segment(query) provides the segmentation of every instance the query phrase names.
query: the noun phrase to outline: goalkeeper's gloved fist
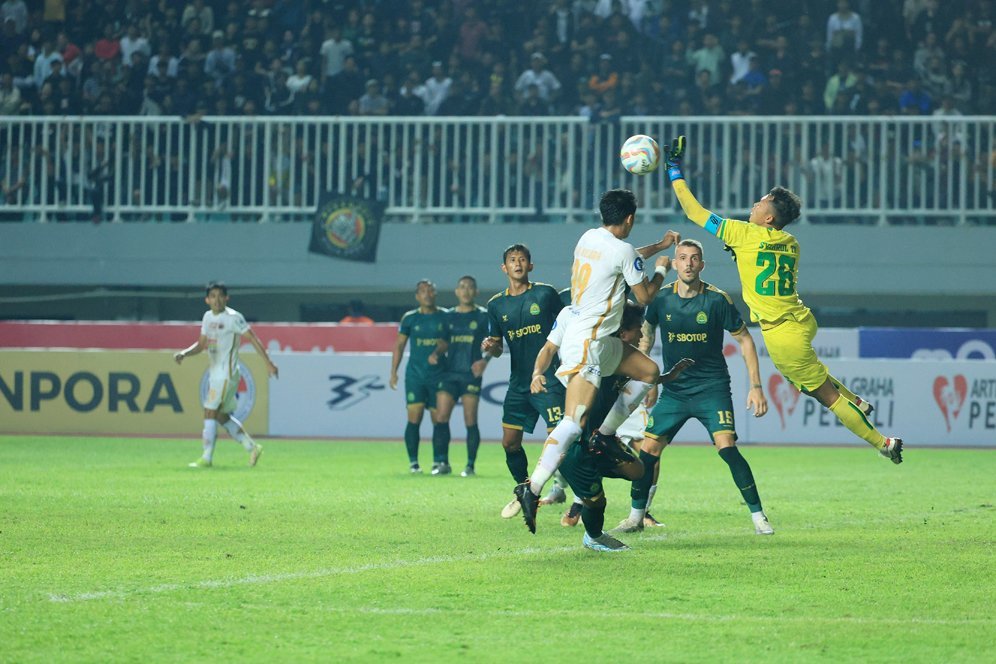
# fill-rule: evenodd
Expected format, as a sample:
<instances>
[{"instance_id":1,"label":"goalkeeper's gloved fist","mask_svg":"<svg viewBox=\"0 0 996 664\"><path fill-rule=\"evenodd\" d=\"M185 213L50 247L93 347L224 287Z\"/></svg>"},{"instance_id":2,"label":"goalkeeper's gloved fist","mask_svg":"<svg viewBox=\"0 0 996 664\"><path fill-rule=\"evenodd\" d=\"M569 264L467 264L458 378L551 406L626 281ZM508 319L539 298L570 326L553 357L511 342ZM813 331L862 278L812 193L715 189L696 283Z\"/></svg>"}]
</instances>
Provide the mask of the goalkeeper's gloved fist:
<instances>
[{"instance_id":1,"label":"goalkeeper's gloved fist","mask_svg":"<svg viewBox=\"0 0 996 664\"><path fill-rule=\"evenodd\" d=\"M667 172L670 181L684 178L681 169L681 162L685 149L685 136L682 135L677 138L673 139L670 149L664 155Z\"/></svg>"}]
</instances>

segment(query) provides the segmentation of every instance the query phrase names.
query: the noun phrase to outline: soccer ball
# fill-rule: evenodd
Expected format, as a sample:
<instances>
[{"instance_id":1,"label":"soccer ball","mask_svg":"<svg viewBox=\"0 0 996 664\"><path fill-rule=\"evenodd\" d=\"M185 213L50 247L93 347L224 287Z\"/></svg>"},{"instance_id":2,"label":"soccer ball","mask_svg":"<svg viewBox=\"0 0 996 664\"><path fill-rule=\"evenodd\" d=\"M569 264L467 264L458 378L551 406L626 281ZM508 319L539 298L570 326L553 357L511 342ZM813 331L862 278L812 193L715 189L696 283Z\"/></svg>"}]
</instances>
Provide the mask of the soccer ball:
<instances>
[{"instance_id":1,"label":"soccer ball","mask_svg":"<svg viewBox=\"0 0 996 664\"><path fill-rule=\"evenodd\" d=\"M623 166L627 171L636 175L644 175L652 172L658 168L660 157L660 147L654 139L645 135L634 135L625 141L620 151L620 159Z\"/></svg>"}]
</instances>

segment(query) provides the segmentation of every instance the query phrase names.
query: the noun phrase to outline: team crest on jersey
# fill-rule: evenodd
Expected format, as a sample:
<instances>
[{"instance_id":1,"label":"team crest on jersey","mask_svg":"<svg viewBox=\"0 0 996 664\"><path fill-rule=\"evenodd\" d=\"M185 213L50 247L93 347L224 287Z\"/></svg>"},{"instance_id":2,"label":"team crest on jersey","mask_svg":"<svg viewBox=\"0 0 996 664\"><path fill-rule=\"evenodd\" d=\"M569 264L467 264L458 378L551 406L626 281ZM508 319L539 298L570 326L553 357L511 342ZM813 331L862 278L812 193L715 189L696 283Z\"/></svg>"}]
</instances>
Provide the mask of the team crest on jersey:
<instances>
[{"instance_id":1,"label":"team crest on jersey","mask_svg":"<svg viewBox=\"0 0 996 664\"><path fill-rule=\"evenodd\" d=\"M536 303L532 303L529 310L530 314L535 316L540 314L540 308L538 304Z\"/></svg>"},{"instance_id":2,"label":"team crest on jersey","mask_svg":"<svg viewBox=\"0 0 996 664\"><path fill-rule=\"evenodd\" d=\"M700 311L696 316L696 322L699 324L705 324L708 322L708 318L705 312Z\"/></svg>"},{"instance_id":3,"label":"team crest on jersey","mask_svg":"<svg viewBox=\"0 0 996 664\"><path fill-rule=\"evenodd\" d=\"M243 423L251 413L255 403L256 393L256 385L252 373L243 362L239 361L238 366L240 374L240 380L236 394L236 410L229 414ZM200 383L200 395L202 403L207 399L210 388L210 381L209 370L205 370Z\"/></svg>"},{"instance_id":4,"label":"team crest on jersey","mask_svg":"<svg viewBox=\"0 0 996 664\"><path fill-rule=\"evenodd\" d=\"M642 272L644 268L644 261L641 257L637 257L634 262L634 266L637 271Z\"/></svg>"},{"instance_id":5,"label":"team crest on jersey","mask_svg":"<svg viewBox=\"0 0 996 664\"><path fill-rule=\"evenodd\" d=\"M666 321L669 322L671 321L671 314L666 314Z\"/></svg>"},{"instance_id":6,"label":"team crest on jersey","mask_svg":"<svg viewBox=\"0 0 996 664\"><path fill-rule=\"evenodd\" d=\"M475 321L471 321L469 325L469 329L474 330L476 330L479 324Z\"/></svg>"},{"instance_id":7,"label":"team crest on jersey","mask_svg":"<svg viewBox=\"0 0 996 664\"><path fill-rule=\"evenodd\" d=\"M647 421L646 428L648 430L652 428L654 424L654 420L652 415L650 416L649 416Z\"/></svg>"}]
</instances>

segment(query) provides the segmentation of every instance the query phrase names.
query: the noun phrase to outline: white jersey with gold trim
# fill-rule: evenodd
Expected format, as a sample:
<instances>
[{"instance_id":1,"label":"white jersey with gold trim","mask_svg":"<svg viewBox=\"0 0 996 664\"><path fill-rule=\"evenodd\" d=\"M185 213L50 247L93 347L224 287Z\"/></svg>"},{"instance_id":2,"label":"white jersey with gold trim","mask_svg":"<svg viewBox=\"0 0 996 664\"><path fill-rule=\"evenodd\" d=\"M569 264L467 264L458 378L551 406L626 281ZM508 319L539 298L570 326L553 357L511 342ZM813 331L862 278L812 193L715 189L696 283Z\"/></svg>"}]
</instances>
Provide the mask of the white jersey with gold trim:
<instances>
[{"instance_id":1,"label":"white jersey with gold trim","mask_svg":"<svg viewBox=\"0 0 996 664\"><path fill-rule=\"evenodd\" d=\"M243 315L236 310L226 307L223 312L216 314L209 310L204 315L202 321L201 334L207 338L207 350L209 358L209 371L212 375L229 377L238 374L238 355L242 335L250 329Z\"/></svg>"}]
</instances>

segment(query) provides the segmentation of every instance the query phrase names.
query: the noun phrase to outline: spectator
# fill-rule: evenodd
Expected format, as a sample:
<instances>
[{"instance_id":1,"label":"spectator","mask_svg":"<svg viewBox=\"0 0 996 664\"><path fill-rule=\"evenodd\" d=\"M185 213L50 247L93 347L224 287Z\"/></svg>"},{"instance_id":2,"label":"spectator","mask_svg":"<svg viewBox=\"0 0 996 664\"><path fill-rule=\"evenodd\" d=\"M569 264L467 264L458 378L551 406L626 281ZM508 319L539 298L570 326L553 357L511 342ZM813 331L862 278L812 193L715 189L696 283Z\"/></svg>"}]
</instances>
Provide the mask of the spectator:
<instances>
[{"instance_id":1,"label":"spectator","mask_svg":"<svg viewBox=\"0 0 996 664\"><path fill-rule=\"evenodd\" d=\"M34 85L40 89L43 84L53 74L53 63L58 62L61 70L62 58L61 54L54 50L54 45L51 39L45 39L42 44L42 52L36 56L34 63Z\"/></svg>"},{"instance_id":2,"label":"spectator","mask_svg":"<svg viewBox=\"0 0 996 664\"><path fill-rule=\"evenodd\" d=\"M355 299L349 302L346 316L341 319L339 323L348 324L353 324L370 325L374 324L374 320L366 315L364 303L361 300Z\"/></svg>"},{"instance_id":3,"label":"spectator","mask_svg":"<svg viewBox=\"0 0 996 664\"><path fill-rule=\"evenodd\" d=\"M545 102L551 103L555 100L561 88L561 84L556 77L550 70L545 68L545 59L542 53L534 52L531 57L531 67L523 72L516 81L514 88L516 95L521 98L525 96L528 86L537 85L539 97Z\"/></svg>"},{"instance_id":4,"label":"spectator","mask_svg":"<svg viewBox=\"0 0 996 664\"><path fill-rule=\"evenodd\" d=\"M922 78L926 76L927 69L930 61L936 58L943 59L945 54L943 49L940 47L936 33L931 32L926 34L925 38L919 43L913 57L913 69ZM904 52L904 60L908 56Z\"/></svg>"},{"instance_id":5,"label":"spectator","mask_svg":"<svg viewBox=\"0 0 996 664\"><path fill-rule=\"evenodd\" d=\"M225 34L219 30L214 32L212 36L213 46L206 56L204 62L204 73L213 80L219 91L223 86L226 79L235 72L236 58L234 49L225 43Z\"/></svg>"},{"instance_id":6,"label":"spectator","mask_svg":"<svg viewBox=\"0 0 996 664\"><path fill-rule=\"evenodd\" d=\"M747 74L750 69L750 61L757 58L756 54L750 50L750 45L748 39L741 39L737 45L737 50L729 56L732 69L732 73L729 80L730 84L736 85Z\"/></svg>"},{"instance_id":7,"label":"spectator","mask_svg":"<svg viewBox=\"0 0 996 664\"><path fill-rule=\"evenodd\" d=\"M922 75L922 81L925 89L932 98L937 99L941 98L948 92L951 85L951 81L946 70L945 64L940 57L934 57L929 60L926 70Z\"/></svg>"},{"instance_id":8,"label":"spectator","mask_svg":"<svg viewBox=\"0 0 996 664\"><path fill-rule=\"evenodd\" d=\"M28 11L27 6L24 0L4 0L0 7L0 22L13 21L15 33L19 35L24 34L27 29L28 23Z\"/></svg>"},{"instance_id":9,"label":"spectator","mask_svg":"<svg viewBox=\"0 0 996 664\"><path fill-rule=\"evenodd\" d=\"M115 35L114 26L108 22L103 29L103 37L97 41L94 48L94 52L97 58L107 61L115 60L120 56L121 50L120 43Z\"/></svg>"},{"instance_id":10,"label":"spectator","mask_svg":"<svg viewBox=\"0 0 996 664\"><path fill-rule=\"evenodd\" d=\"M424 87L419 80L418 72L414 69L409 71L408 76L402 85L399 89L397 101L394 108L394 114L401 116L417 116L425 114L425 103L423 99Z\"/></svg>"},{"instance_id":11,"label":"spectator","mask_svg":"<svg viewBox=\"0 0 996 664\"><path fill-rule=\"evenodd\" d=\"M327 30L327 38L322 44L320 49L321 61L321 79L327 87L331 85L331 80L345 68L345 59L353 53L353 46L351 42L341 37L341 30L338 26L334 25Z\"/></svg>"},{"instance_id":12,"label":"spectator","mask_svg":"<svg viewBox=\"0 0 996 664\"><path fill-rule=\"evenodd\" d=\"M389 109L388 99L382 94L380 83L375 79L371 79L366 82L366 92L359 100L358 114L365 116L384 116L388 115Z\"/></svg>"},{"instance_id":13,"label":"spectator","mask_svg":"<svg viewBox=\"0 0 996 664\"><path fill-rule=\"evenodd\" d=\"M599 58L597 71L589 77L588 88L602 95L610 90L615 90L619 82L619 76L614 67L612 56L606 53L602 53Z\"/></svg>"},{"instance_id":14,"label":"spectator","mask_svg":"<svg viewBox=\"0 0 996 664\"><path fill-rule=\"evenodd\" d=\"M431 116L437 114L439 107L448 94L453 79L445 75L442 62L437 60L432 63L432 75L424 83L421 89L421 96L425 104L425 114Z\"/></svg>"},{"instance_id":15,"label":"spectator","mask_svg":"<svg viewBox=\"0 0 996 664\"><path fill-rule=\"evenodd\" d=\"M837 58L846 57L861 50L863 39L863 27L861 17L851 10L849 0L837 0L837 12L830 15L827 21L826 38L825 47L828 53Z\"/></svg>"},{"instance_id":16,"label":"spectator","mask_svg":"<svg viewBox=\"0 0 996 664\"><path fill-rule=\"evenodd\" d=\"M952 98L955 105L958 110L966 114L972 112L972 84L966 74L966 68L964 62L957 61L952 64L952 74L946 92Z\"/></svg>"},{"instance_id":17,"label":"spectator","mask_svg":"<svg viewBox=\"0 0 996 664\"><path fill-rule=\"evenodd\" d=\"M332 94L330 99L331 103L329 110L333 115L344 115L351 111L351 107L363 94L365 80L357 65L355 58L351 56L347 56L344 61L343 69L334 77L328 80ZM328 89L325 94L328 98Z\"/></svg>"},{"instance_id":18,"label":"spectator","mask_svg":"<svg viewBox=\"0 0 996 664\"><path fill-rule=\"evenodd\" d=\"M169 44L163 43L160 48L157 54L152 56L149 61L148 73L159 77L165 76L176 80L179 72L179 59L171 55Z\"/></svg>"},{"instance_id":19,"label":"spectator","mask_svg":"<svg viewBox=\"0 0 996 664\"><path fill-rule=\"evenodd\" d=\"M486 97L480 103L476 114L480 116L504 116L513 114L514 108L503 88L501 81L495 81L490 84L489 92Z\"/></svg>"},{"instance_id":20,"label":"spectator","mask_svg":"<svg viewBox=\"0 0 996 664\"><path fill-rule=\"evenodd\" d=\"M0 77L0 116L9 116L18 115L23 111L28 110L29 106L22 96L19 89L13 84L13 75L9 72L4 72Z\"/></svg>"},{"instance_id":21,"label":"spectator","mask_svg":"<svg viewBox=\"0 0 996 664\"><path fill-rule=\"evenodd\" d=\"M195 0L184 7L180 23L185 30L193 20L197 20L197 32L205 36L213 33L214 29L214 11L212 7L206 5L205 0Z\"/></svg>"},{"instance_id":22,"label":"spectator","mask_svg":"<svg viewBox=\"0 0 996 664\"><path fill-rule=\"evenodd\" d=\"M148 39L140 34L137 25L131 24L127 29L127 33L120 41L122 61L126 66L131 66L133 61L132 56L133 53L140 53L144 56L143 60L151 57L151 48Z\"/></svg>"},{"instance_id":23,"label":"spectator","mask_svg":"<svg viewBox=\"0 0 996 664\"><path fill-rule=\"evenodd\" d=\"M710 72L710 85L717 85L721 83L720 68L722 63L725 59L725 53L715 34L711 33L706 33L703 38L703 43L702 47L688 54L688 62L697 73L703 70Z\"/></svg>"},{"instance_id":24,"label":"spectator","mask_svg":"<svg viewBox=\"0 0 996 664\"><path fill-rule=\"evenodd\" d=\"M467 7L464 20L459 29L459 38L456 47L456 51L464 61L471 62L479 60L481 53L480 49L488 30L487 25L477 14L477 9L472 5Z\"/></svg>"},{"instance_id":25,"label":"spectator","mask_svg":"<svg viewBox=\"0 0 996 664\"><path fill-rule=\"evenodd\" d=\"M296 62L294 74L287 78L287 87L294 95L307 88L313 79L308 70L309 61L306 59L302 59Z\"/></svg>"},{"instance_id":26,"label":"spectator","mask_svg":"<svg viewBox=\"0 0 996 664\"><path fill-rule=\"evenodd\" d=\"M824 90L823 98L825 110L828 113L832 112L835 106L838 95L854 85L856 81L856 77L853 72L850 64L847 60L843 60L838 63L836 73L827 80Z\"/></svg>"},{"instance_id":27,"label":"spectator","mask_svg":"<svg viewBox=\"0 0 996 664\"><path fill-rule=\"evenodd\" d=\"M832 208L838 205L840 201L842 179L843 175L843 161L840 157L832 156L829 142L824 142L818 155L810 160L807 174L810 180L812 191L810 199L816 207L825 209Z\"/></svg>"},{"instance_id":28,"label":"spectator","mask_svg":"<svg viewBox=\"0 0 996 664\"><path fill-rule=\"evenodd\" d=\"M901 93L899 97L899 106L900 110L903 114L914 115L925 115L930 114L931 110L932 102L930 95L926 92L922 90L919 78L911 76L906 87Z\"/></svg>"}]
</instances>

